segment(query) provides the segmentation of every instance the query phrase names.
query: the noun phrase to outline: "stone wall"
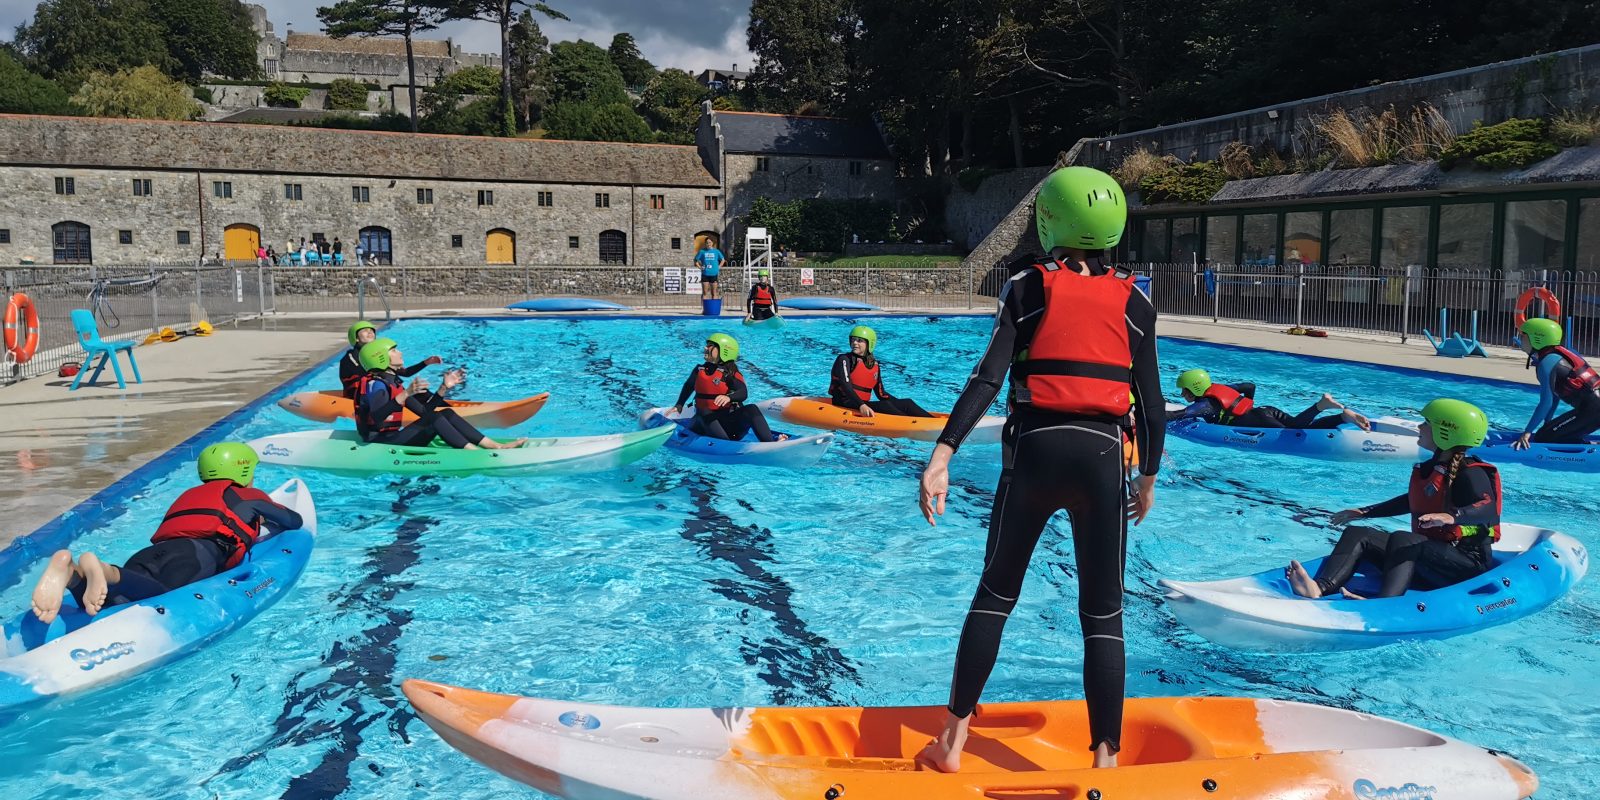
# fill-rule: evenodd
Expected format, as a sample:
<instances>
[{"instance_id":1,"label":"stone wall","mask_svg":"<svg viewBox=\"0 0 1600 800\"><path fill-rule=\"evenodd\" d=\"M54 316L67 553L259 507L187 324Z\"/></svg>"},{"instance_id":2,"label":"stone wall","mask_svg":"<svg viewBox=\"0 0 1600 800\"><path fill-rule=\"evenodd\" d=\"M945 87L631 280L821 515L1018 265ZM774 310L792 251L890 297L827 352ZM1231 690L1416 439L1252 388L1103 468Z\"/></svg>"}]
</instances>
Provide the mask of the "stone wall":
<instances>
[{"instance_id":1,"label":"stone wall","mask_svg":"<svg viewBox=\"0 0 1600 800\"><path fill-rule=\"evenodd\" d=\"M952 244L945 243L933 244L898 243L862 243L846 243L844 254L849 257L861 256L930 255L955 255L958 249Z\"/></svg>"},{"instance_id":2,"label":"stone wall","mask_svg":"<svg viewBox=\"0 0 1600 800\"><path fill-rule=\"evenodd\" d=\"M209 257L223 251L224 228L235 223L256 227L265 242L282 249L286 240L323 234L326 239L341 238L351 256L360 229L372 225L390 229L395 264L480 265L486 261L486 233L495 228L514 232L517 263L585 265L599 263L598 234L613 229L627 234L630 264L681 264L692 258L693 237L698 231L720 229L721 213L705 210L705 196L717 196L714 189L433 180L403 177L369 178L298 174L287 170L315 164L284 164L283 174L131 169L101 169L1 166L0 225L10 231L10 244L0 244L0 263L15 263L26 256L47 264L52 260L52 225L66 220L90 225L95 263L110 264ZM57 195L53 185L56 177L73 177L75 194ZM151 196L132 195L133 178L151 180ZM285 200L285 184L299 185L301 200ZM354 202L352 187L365 187L370 202ZM417 189L432 189L432 204L418 204ZM478 191L493 191L493 205L478 206ZM538 192L551 192L553 206L538 206ZM231 198L215 196L218 181L231 187ZM132 244L119 245L119 230L132 231ZM596 207L595 194L607 195L609 207ZM190 244L178 245L178 231L189 231ZM662 196L663 209L651 208L650 195ZM579 237L577 248L568 245L571 236ZM461 247L453 247L453 236L461 236Z\"/></svg>"},{"instance_id":3,"label":"stone wall","mask_svg":"<svg viewBox=\"0 0 1600 800\"><path fill-rule=\"evenodd\" d=\"M373 83L386 87L395 84L406 84L408 76L407 63L403 55L348 53L314 50L287 49L283 51L278 67L278 79L292 83L301 82L324 83L343 78ZM415 58L418 85L431 85L438 74L450 74L457 70L455 59L419 56Z\"/></svg>"},{"instance_id":4,"label":"stone wall","mask_svg":"<svg viewBox=\"0 0 1600 800\"><path fill-rule=\"evenodd\" d=\"M856 159L814 156L759 156L751 154L728 153L723 157L724 183L728 199L728 217L739 217L748 213L756 197L765 197L782 202L810 198L858 198L894 201L898 199L895 181L895 166L892 160ZM861 174L850 175L850 163L860 163ZM768 169L758 170L758 158L766 158Z\"/></svg>"},{"instance_id":5,"label":"stone wall","mask_svg":"<svg viewBox=\"0 0 1600 800\"><path fill-rule=\"evenodd\" d=\"M975 191L969 192L956 185L951 188L945 199L944 224L948 236L964 249L976 249L983 241L1018 204L1031 195L1037 185L1051 170L1047 167L1008 170L990 175L981 182Z\"/></svg>"},{"instance_id":6,"label":"stone wall","mask_svg":"<svg viewBox=\"0 0 1600 800\"><path fill-rule=\"evenodd\" d=\"M213 98L212 105L229 113L239 110L268 107L264 98L265 86L255 86L224 84L209 84L205 87L211 90ZM379 112L389 109L404 109L408 107L404 83L390 89L368 91L366 111ZM327 89L310 89L306 98L300 103L300 107L306 109L322 109L326 107ZM422 94L419 89L419 104Z\"/></svg>"}]
</instances>

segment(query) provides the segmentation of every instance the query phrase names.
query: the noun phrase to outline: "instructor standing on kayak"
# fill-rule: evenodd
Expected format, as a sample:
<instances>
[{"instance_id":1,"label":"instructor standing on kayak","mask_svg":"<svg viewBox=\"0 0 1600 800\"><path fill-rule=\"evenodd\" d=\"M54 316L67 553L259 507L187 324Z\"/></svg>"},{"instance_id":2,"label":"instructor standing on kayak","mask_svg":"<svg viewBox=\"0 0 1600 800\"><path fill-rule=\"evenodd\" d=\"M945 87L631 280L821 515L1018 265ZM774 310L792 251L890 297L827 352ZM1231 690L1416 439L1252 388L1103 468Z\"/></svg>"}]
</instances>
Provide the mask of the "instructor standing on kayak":
<instances>
[{"instance_id":1,"label":"instructor standing on kayak","mask_svg":"<svg viewBox=\"0 0 1600 800\"><path fill-rule=\"evenodd\" d=\"M919 754L918 760L942 772L958 771L970 720L997 657L1004 625L1016 604L1031 555L1048 521L1060 509L1069 513L1077 565L1080 622L1084 641L1084 682L1095 767L1114 767L1120 746L1126 658L1121 617L1127 521L1141 522L1153 505L1153 486L1164 444L1164 408L1156 352L1155 311L1146 296L1134 288L1131 274L1104 265L1101 253L1119 243L1127 217L1124 193L1111 176L1083 166L1056 170L1042 183L1036 198L1036 229L1046 254L1011 263L1014 274L1002 290L990 343L955 407L921 478L920 507L930 525L945 510L949 460L994 400L1011 372L1010 415L1003 433L1003 463L988 532L983 569L959 639L947 723L942 733ZM1123 436L1131 417L1136 429L1140 474L1130 490L1123 460Z\"/></svg>"}]
</instances>

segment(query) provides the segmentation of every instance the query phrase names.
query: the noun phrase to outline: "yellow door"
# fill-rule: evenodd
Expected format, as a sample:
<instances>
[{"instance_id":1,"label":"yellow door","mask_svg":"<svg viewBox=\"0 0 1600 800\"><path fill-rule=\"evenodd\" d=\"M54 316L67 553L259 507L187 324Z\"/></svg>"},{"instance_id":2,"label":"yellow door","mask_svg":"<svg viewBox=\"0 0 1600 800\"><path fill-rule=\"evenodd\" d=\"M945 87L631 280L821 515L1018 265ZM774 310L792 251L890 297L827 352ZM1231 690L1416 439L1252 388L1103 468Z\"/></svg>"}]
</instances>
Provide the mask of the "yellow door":
<instances>
[{"instance_id":1,"label":"yellow door","mask_svg":"<svg viewBox=\"0 0 1600 800\"><path fill-rule=\"evenodd\" d=\"M254 261L257 256L257 251L260 245L260 230L254 226L246 224L235 224L225 227L224 244L224 255L227 260L234 261Z\"/></svg>"},{"instance_id":2,"label":"yellow door","mask_svg":"<svg viewBox=\"0 0 1600 800\"><path fill-rule=\"evenodd\" d=\"M486 260L488 264L515 264L515 234L511 231L503 229L497 229L488 231L486 239Z\"/></svg>"}]
</instances>

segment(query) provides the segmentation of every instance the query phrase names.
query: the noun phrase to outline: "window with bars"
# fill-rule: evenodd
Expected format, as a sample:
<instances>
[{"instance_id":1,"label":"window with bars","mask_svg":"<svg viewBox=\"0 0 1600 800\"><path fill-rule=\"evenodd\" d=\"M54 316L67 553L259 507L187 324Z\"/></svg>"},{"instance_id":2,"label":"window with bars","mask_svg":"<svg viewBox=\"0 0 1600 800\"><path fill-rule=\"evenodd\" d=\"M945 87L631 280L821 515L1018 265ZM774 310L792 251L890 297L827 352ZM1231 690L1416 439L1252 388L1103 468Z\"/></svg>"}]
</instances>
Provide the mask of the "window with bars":
<instances>
[{"instance_id":1,"label":"window with bars","mask_svg":"<svg viewBox=\"0 0 1600 800\"><path fill-rule=\"evenodd\" d=\"M71 195L75 194L75 179L71 177L55 177L55 193L61 195Z\"/></svg>"},{"instance_id":2,"label":"window with bars","mask_svg":"<svg viewBox=\"0 0 1600 800\"><path fill-rule=\"evenodd\" d=\"M451 247L455 249L463 248L463 235L458 234L450 236Z\"/></svg>"},{"instance_id":3,"label":"window with bars","mask_svg":"<svg viewBox=\"0 0 1600 800\"><path fill-rule=\"evenodd\" d=\"M134 196L148 196L152 195L152 181L149 179L132 179L132 190Z\"/></svg>"},{"instance_id":4,"label":"window with bars","mask_svg":"<svg viewBox=\"0 0 1600 800\"><path fill-rule=\"evenodd\" d=\"M478 190L477 195L477 204L480 206L490 206L494 205L494 194L492 190Z\"/></svg>"},{"instance_id":5,"label":"window with bars","mask_svg":"<svg viewBox=\"0 0 1600 800\"><path fill-rule=\"evenodd\" d=\"M219 198L230 199L233 195L233 189L231 181L213 181L213 191L214 197Z\"/></svg>"},{"instance_id":6,"label":"window with bars","mask_svg":"<svg viewBox=\"0 0 1600 800\"><path fill-rule=\"evenodd\" d=\"M352 201L356 203L370 203L370 187L364 186L352 186Z\"/></svg>"},{"instance_id":7,"label":"window with bars","mask_svg":"<svg viewBox=\"0 0 1600 800\"><path fill-rule=\"evenodd\" d=\"M714 195L705 196L705 210L712 211L720 210L720 196Z\"/></svg>"},{"instance_id":8,"label":"window with bars","mask_svg":"<svg viewBox=\"0 0 1600 800\"><path fill-rule=\"evenodd\" d=\"M595 193L595 208L610 208L610 197L609 193Z\"/></svg>"},{"instance_id":9,"label":"window with bars","mask_svg":"<svg viewBox=\"0 0 1600 800\"><path fill-rule=\"evenodd\" d=\"M434 203L434 193L432 188L419 188L416 190L417 204L429 205Z\"/></svg>"},{"instance_id":10,"label":"window with bars","mask_svg":"<svg viewBox=\"0 0 1600 800\"><path fill-rule=\"evenodd\" d=\"M863 174L863 162L859 161L850 161L848 169L851 176L859 176Z\"/></svg>"},{"instance_id":11,"label":"window with bars","mask_svg":"<svg viewBox=\"0 0 1600 800\"><path fill-rule=\"evenodd\" d=\"M756 162L756 171L761 172L770 171L770 157L757 157Z\"/></svg>"},{"instance_id":12,"label":"window with bars","mask_svg":"<svg viewBox=\"0 0 1600 800\"><path fill-rule=\"evenodd\" d=\"M682 250L682 240L678 237L672 237L670 241L670 248L673 250Z\"/></svg>"},{"instance_id":13,"label":"window with bars","mask_svg":"<svg viewBox=\"0 0 1600 800\"><path fill-rule=\"evenodd\" d=\"M553 207L553 191L539 191L537 194L537 205L540 207Z\"/></svg>"},{"instance_id":14,"label":"window with bars","mask_svg":"<svg viewBox=\"0 0 1600 800\"><path fill-rule=\"evenodd\" d=\"M123 229L118 231L118 240L120 245L131 245L133 242L133 234L132 230Z\"/></svg>"},{"instance_id":15,"label":"window with bars","mask_svg":"<svg viewBox=\"0 0 1600 800\"><path fill-rule=\"evenodd\" d=\"M90 227L81 223L68 221L52 225L53 251L53 263L62 264L92 263Z\"/></svg>"},{"instance_id":16,"label":"window with bars","mask_svg":"<svg viewBox=\"0 0 1600 800\"><path fill-rule=\"evenodd\" d=\"M9 229L0 229L0 244L11 244L11 235Z\"/></svg>"},{"instance_id":17,"label":"window with bars","mask_svg":"<svg viewBox=\"0 0 1600 800\"><path fill-rule=\"evenodd\" d=\"M650 205L651 209L658 210L664 209L665 205L665 195L653 194L650 197Z\"/></svg>"},{"instance_id":18,"label":"window with bars","mask_svg":"<svg viewBox=\"0 0 1600 800\"><path fill-rule=\"evenodd\" d=\"M627 264L627 238L624 232L617 230L608 230L600 233L598 237L598 251L599 259L602 264Z\"/></svg>"},{"instance_id":19,"label":"window with bars","mask_svg":"<svg viewBox=\"0 0 1600 800\"><path fill-rule=\"evenodd\" d=\"M189 245L191 242L191 233L187 230L178 230L176 233L176 240L178 245Z\"/></svg>"},{"instance_id":20,"label":"window with bars","mask_svg":"<svg viewBox=\"0 0 1600 800\"><path fill-rule=\"evenodd\" d=\"M568 241L569 249L578 249L580 246L580 237L576 236L569 236Z\"/></svg>"},{"instance_id":21,"label":"window with bars","mask_svg":"<svg viewBox=\"0 0 1600 800\"><path fill-rule=\"evenodd\" d=\"M284 199L291 201L299 201L303 199L303 185L296 183L286 183L284 186Z\"/></svg>"}]
</instances>

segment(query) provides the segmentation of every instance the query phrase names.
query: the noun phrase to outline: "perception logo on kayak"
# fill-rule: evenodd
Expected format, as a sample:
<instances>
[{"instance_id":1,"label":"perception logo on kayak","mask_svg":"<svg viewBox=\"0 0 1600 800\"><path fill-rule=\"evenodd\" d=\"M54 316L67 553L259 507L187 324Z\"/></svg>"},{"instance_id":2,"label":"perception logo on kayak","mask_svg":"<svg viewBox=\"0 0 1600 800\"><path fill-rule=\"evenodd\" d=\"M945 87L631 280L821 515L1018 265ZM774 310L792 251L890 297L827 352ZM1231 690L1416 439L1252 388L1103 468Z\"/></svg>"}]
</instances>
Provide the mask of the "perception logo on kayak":
<instances>
[{"instance_id":1,"label":"perception logo on kayak","mask_svg":"<svg viewBox=\"0 0 1600 800\"><path fill-rule=\"evenodd\" d=\"M107 662L127 655L131 655L134 651L134 642L113 642L104 647L93 649L78 648L70 651L69 655L75 663L79 665L80 669L87 671Z\"/></svg>"},{"instance_id":2,"label":"perception logo on kayak","mask_svg":"<svg viewBox=\"0 0 1600 800\"><path fill-rule=\"evenodd\" d=\"M1369 439L1362 442L1362 452L1397 452L1398 448L1392 444L1376 442Z\"/></svg>"},{"instance_id":3,"label":"perception logo on kayak","mask_svg":"<svg viewBox=\"0 0 1600 800\"><path fill-rule=\"evenodd\" d=\"M263 449L261 455L280 457L291 455L292 451L286 448L273 444L267 444Z\"/></svg>"},{"instance_id":4,"label":"perception logo on kayak","mask_svg":"<svg viewBox=\"0 0 1600 800\"><path fill-rule=\"evenodd\" d=\"M597 717L574 711L570 711L562 714L558 717L558 721L565 726L582 730L593 730L598 728L601 724Z\"/></svg>"},{"instance_id":5,"label":"perception logo on kayak","mask_svg":"<svg viewBox=\"0 0 1600 800\"><path fill-rule=\"evenodd\" d=\"M1410 783L1397 787L1379 787L1368 779L1357 779L1352 788L1355 796L1363 800L1435 800L1437 789L1433 786L1426 786Z\"/></svg>"}]
</instances>

